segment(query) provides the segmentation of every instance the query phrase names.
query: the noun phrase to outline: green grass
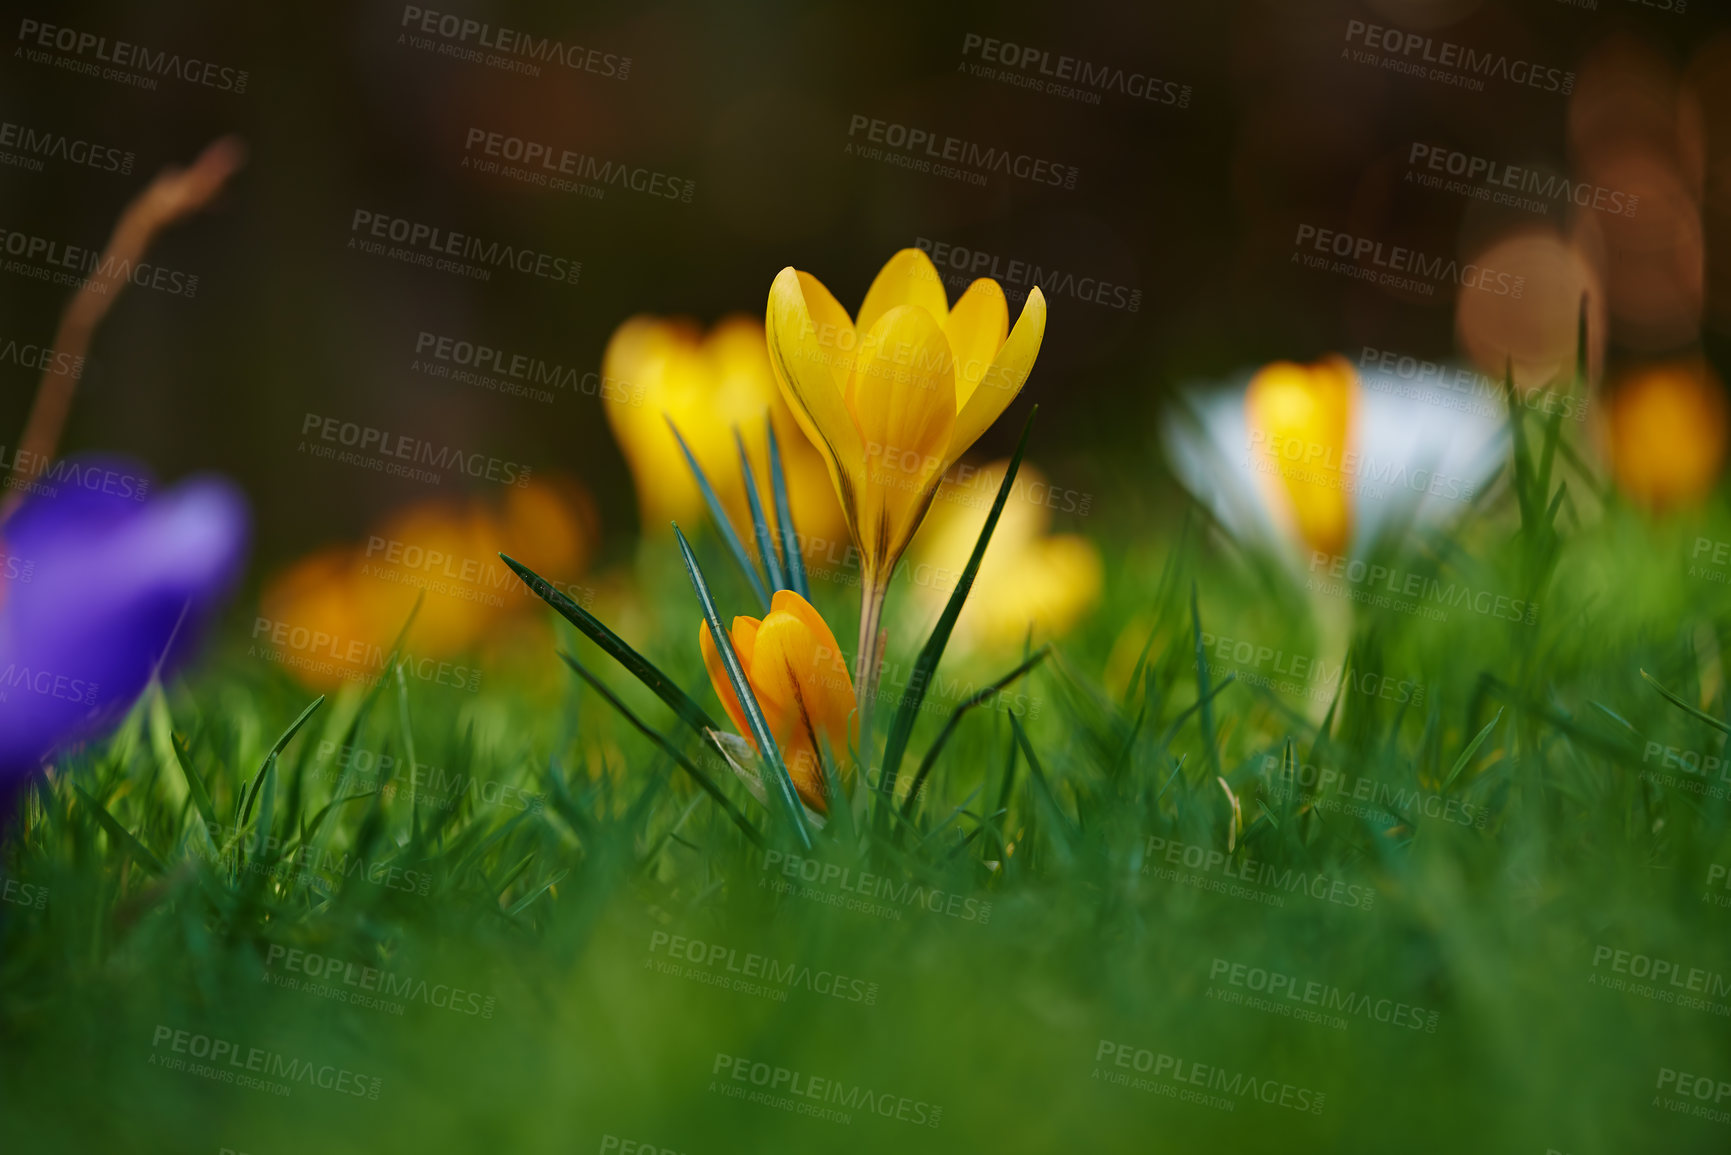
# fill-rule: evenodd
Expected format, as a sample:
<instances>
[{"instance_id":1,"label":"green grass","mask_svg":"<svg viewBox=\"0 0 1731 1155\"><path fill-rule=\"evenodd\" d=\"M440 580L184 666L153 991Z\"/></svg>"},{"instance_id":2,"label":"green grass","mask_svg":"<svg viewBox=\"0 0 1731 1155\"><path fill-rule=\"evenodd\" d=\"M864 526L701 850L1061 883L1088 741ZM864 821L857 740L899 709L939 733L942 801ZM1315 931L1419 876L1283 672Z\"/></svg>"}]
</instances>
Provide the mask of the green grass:
<instances>
[{"instance_id":1,"label":"green grass","mask_svg":"<svg viewBox=\"0 0 1731 1155\"><path fill-rule=\"evenodd\" d=\"M231 641L197 676L145 701L116 735L70 759L29 798L1 859L14 901L0 903L0 1132L14 1151L601 1151L610 1135L688 1154L740 1151L1708 1152L1731 1146L1731 1126L1655 1106L1661 1068L1731 1082L1731 939L1713 864L1731 865L1726 803L1720 778L1664 769L1648 744L1723 756L1728 618L1723 585L1689 572L1695 539L1731 540L1725 508L1657 523L1594 497L1534 424L1513 475L1463 521L1377 561L1539 607L1530 625L1456 607L1445 620L1316 597L1269 561L1187 520L1093 519L1110 573L1106 603L1004 698L971 710L951 731L907 824L873 808L814 831L811 852L791 850L784 814L758 805L652 694L571 630L562 645L713 780L767 838L760 850L714 798L550 651L540 658L566 677L556 702L492 679L473 695L398 677L330 697L272 754L314 697ZM636 560L647 628L626 639L718 717L696 653L692 589L672 548L644 547ZM845 1124L726 1096L733 1056L871 1093L891 1118L856 1104ZM176 1029L268 1053L287 1096L170 1069ZM662 972L673 936L772 961L784 1000ZM946 656L900 767L903 790L960 699L1016 665ZM1232 1003L1234 964L1332 987L1347 1006L1313 1022ZM1704 1010L1605 987L1619 950L1707 972ZM306 955L341 961L355 984L393 985L401 1015L267 982L307 977ZM375 778L336 766L344 745L478 784L454 800L426 781L381 793ZM787 892L789 856L885 881L874 911L835 905L839 884ZM698 546L723 614L751 608L753 597L716 542ZM1282 767L1338 770L1365 798L1275 790ZM1231 1111L1112 1082L1113 1073L1176 1091L1171 1061L1231 1102ZM1350 689L1333 694L1331 624L1352 611ZM854 590L818 581L813 598L846 637ZM1184 878L1162 877L1169 855L1218 855ZM1320 1114L1255 1100L1242 1079L1298 1105L1324 1095ZM896 636L890 659L909 669L923 638ZM1138 1049L1169 1058L1157 1073L1136 1071Z\"/></svg>"}]
</instances>

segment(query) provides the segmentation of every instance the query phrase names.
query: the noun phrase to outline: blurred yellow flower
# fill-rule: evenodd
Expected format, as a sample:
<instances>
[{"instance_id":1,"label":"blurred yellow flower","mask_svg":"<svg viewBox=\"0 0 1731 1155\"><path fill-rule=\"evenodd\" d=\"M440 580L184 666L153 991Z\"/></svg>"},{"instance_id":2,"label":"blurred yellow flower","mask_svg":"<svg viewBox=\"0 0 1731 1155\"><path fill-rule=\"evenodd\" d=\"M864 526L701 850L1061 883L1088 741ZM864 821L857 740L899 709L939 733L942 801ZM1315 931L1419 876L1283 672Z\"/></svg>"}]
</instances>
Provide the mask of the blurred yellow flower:
<instances>
[{"instance_id":1,"label":"blurred yellow flower","mask_svg":"<svg viewBox=\"0 0 1731 1155\"><path fill-rule=\"evenodd\" d=\"M1251 450L1258 456L1265 489L1283 493L1298 536L1313 549L1337 556L1344 550L1351 534L1351 483L1344 469L1352 449L1353 413L1359 383L1350 364L1336 354L1308 366L1282 361L1265 366L1250 381L1245 400Z\"/></svg>"},{"instance_id":2,"label":"blurred yellow flower","mask_svg":"<svg viewBox=\"0 0 1731 1155\"><path fill-rule=\"evenodd\" d=\"M1103 566L1097 547L1080 535L1048 535L1052 510L1040 496L1052 492L1040 471L1023 461L950 642L962 651L994 652L1020 648L1032 626L1038 639L1062 636L1099 602L1103 584ZM950 597L976 543L1009 463L1001 460L983 468L967 483L948 482L940 491L909 552L916 604L934 618Z\"/></svg>"},{"instance_id":3,"label":"blurred yellow flower","mask_svg":"<svg viewBox=\"0 0 1731 1155\"><path fill-rule=\"evenodd\" d=\"M746 441L767 516L774 522L768 467L765 414L772 416L783 461L793 519L805 552L827 548L827 540L843 531L840 508L825 481L824 462L806 438L775 385L761 323L742 315L722 319L705 335L689 320L636 316L619 325L605 350L602 367L606 415L632 472L645 531L661 533L672 520L687 524L705 516L699 489L666 421L671 417L738 527L750 523L734 434L736 426Z\"/></svg>"},{"instance_id":4,"label":"blurred yellow flower","mask_svg":"<svg viewBox=\"0 0 1731 1155\"><path fill-rule=\"evenodd\" d=\"M827 814L823 775L817 752L818 736L827 739L841 774L850 770L851 760L845 757L848 723L856 702L851 681L835 637L819 613L800 594L782 589L774 594L770 613L762 619L741 616L733 619L730 639L798 794L809 808ZM746 719L706 622L699 622L700 649L713 686L736 730L752 742Z\"/></svg>"},{"instance_id":5,"label":"blurred yellow flower","mask_svg":"<svg viewBox=\"0 0 1731 1155\"><path fill-rule=\"evenodd\" d=\"M1648 508L1662 510L1695 503L1710 492L1722 471L1727 449L1727 403L1723 389L1704 362L1698 360L1654 365L1628 376L1609 394L1608 437L1614 475L1623 491Z\"/></svg>"},{"instance_id":6,"label":"blurred yellow flower","mask_svg":"<svg viewBox=\"0 0 1731 1155\"><path fill-rule=\"evenodd\" d=\"M438 499L409 506L385 517L363 543L324 547L275 575L262 591L254 641L310 688L326 690L383 676L389 648L424 590L424 601L404 645L407 656L439 662L478 648L499 625L542 605L497 557L504 550L561 586L575 601L586 601L583 590L568 583L586 568L598 534L593 506L588 494L573 482L539 480L527 486L510 488L499 505ZM466 680L473 670L465 667L461 675L446 670L448 684Z\"/></svg>"},{"instance_id":7,"label":"blurred yellow flower","mask_svg":"<svg viewBox=\"0 0 1731 1155\"><path fill-rule=\"evenodd\" d=\"M1441 384L1396 377L1375 367L1361 372L1336 354L1307 365L1278 361L1256 370L1241 385L1183 391L1182 403L1168 410L1160 428L1169 464L1180 481L1229 533L1245 541L1284 544L1290 561L1303 546L1313 568L1319 557L1338 556L1368 544L1384 527L1435 518L1466 505L1503 464L1506 426L1493 414L1460 406L1458 396Z\"/></svg>"}]
</instances>

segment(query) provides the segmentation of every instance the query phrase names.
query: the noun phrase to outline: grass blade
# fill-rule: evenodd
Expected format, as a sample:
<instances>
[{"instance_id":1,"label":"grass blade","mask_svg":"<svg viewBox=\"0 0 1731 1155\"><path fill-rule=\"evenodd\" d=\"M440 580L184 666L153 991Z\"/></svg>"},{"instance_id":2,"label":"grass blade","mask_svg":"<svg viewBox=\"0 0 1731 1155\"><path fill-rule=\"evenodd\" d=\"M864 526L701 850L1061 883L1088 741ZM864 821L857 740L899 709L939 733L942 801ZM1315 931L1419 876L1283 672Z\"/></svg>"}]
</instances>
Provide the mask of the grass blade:
<instances>
[{"instance_id":1,"label":"grass blade","mask_svg":"<svg viewBox=\"0 0 1731 1155\"><path fill-rule=\"evenodd\" d=\"M98 822L115 841L121 850L135 859L143 867L151 873L159 876L167 872L161 860L127 830L98 802L80 786L74 784L73 788L82 802L89 807Z\"/></svg>"},{"instance_id":2,"label":"grass blade","mask_svg":"<svg viewBox=\"0 0 1731 1155\"><path fill-rule=\"evenodd\" d=\"M678 685L593 616L528 568L502 552L500 557L537 595L654 693L702 737L717 725Z\"/></svg>"},{"instance_id":3,"label":"grass blade","mask_svg":"<svg viewBox=\"0 0 1731 1155\"><path fill-rule=\"evenodd\" d=\"M1465 769L1480 748L1500 722L1504 712L1504 708L1499 708L1498 712L1488 724L1482 728L1457 758L1442 785L1445 791Z\"/></svg>"},{"instance_id":4,"label":"grass blade","mask_svg":"<svg viewBox=\"0 0 1731 1155\"><path fill-rule=\"evenodd\" d=\"M569 667L581 677L635 728L645 735L692 777L699 787L720 805L730 818L755 845L763 846L762 835L710 777L699 768L661 734L644 722L596 676L571 655L561 652L560 656Z\"/></svg>"},{"instance_id":5,"label":"grass blade","mask_svg":"<svg viewBox=\"0 0 1731 1155\"><path fill-rule=\"evenodd\" d=\"M724 508L704 472L670 417L666 417L667 423L684 455L719 533L746 576L765 613L770 610L770 597L756 568L728 517Z\"/></svg>"},{"instance_id":6,"label":"grass blade","mask_svg":"<svg viewBox=\"0 0 1731 1155\"><path fill-rule=\"evenodd\" d=\"M771 787L802 846L809 849L812 843L806 828L799 798L729 636L722 622L699 566L683 533L674 525L676 539L715 644L761 756L769 768Z\"/></svg>"},{"instance_id":7,"label":"grass blade","mask_svg":"<svg viewBox=\"0 0 1731 1155\"><path fill-rule=\"evenodd\" d=\"M1691 705L1664 686L1644 670L1639 670L1640 676L1651 685L1664 697L1674 705L1699 720L1726 734L1731 734L1731 726Z\"/></svg>"},{"instance_id":8,"label":"grass blade","mask_svg":"<svg viewBox=\"0 0 1731 1155\"><path fill-rule=\"evenodd\" d=\"M766 420L772 491L775 514L782 541L782 560L790 588L809 601L810 590L791 510L779 446L772 418Z\"/></svg>"},{"instance_id":9,"label":"grass blade","mask_svg":"<svg viewBox=\"0 0 1731 1155\"><path fill-rule=\"evenodd\" d=\"M1038 410L1037 405L1030 413L973 551L945 608L918 656L892 723L886 745L879 785L886 798L892 800L896 777L929 683L947 644L979 569L985 552L1013 486Z\"/></svg>"},{"instance_id":10,"label":"grass blade","mask_svg":"<svg viewBox=\"0 0 1731 1155\"><path fill-rule=\"evenodd\" d=\"M734 431L740 462L742 482L746 492L756 543L771 591L787 588L772 533L766 518L745 444L737 426Z\"/></svg>"},{"instance_id":11,"label":"grass blade","mask_svg":"<svg viewBox=\"0 0 1731 1155\"><path fill-rule=\"evenodd\" d=\"M957 706L934 742L922 759L921 763L912 779L902 809L904 818L911 813L920 791L939 754L964 715L970 710L981 704L1031 670L1045 658L1050 650L1050 646L1043 646L1026 660L995 682L981 689Z\"/></svg>"}]
</instances>

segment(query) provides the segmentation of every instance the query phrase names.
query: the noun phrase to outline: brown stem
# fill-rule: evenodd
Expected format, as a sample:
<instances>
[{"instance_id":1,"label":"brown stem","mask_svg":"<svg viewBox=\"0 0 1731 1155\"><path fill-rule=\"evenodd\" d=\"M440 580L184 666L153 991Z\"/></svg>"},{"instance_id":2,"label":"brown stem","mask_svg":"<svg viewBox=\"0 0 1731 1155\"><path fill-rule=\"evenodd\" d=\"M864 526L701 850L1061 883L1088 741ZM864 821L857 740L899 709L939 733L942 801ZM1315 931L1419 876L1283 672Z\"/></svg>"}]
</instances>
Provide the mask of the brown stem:
<instances>
[{"instance_id":1,"label":"brown stem","mask_svg":"<svg viewBox=\"0 0 1731 1155\"><path fill-rule=\"evenodd\" d=\"M862 573L861 589L862 593L860 628L855 680L859 713L858 740L861 757L869 760L873 708L881 662L883 637L880 625L888 583L870 574Z\"/></svg>"},{"instance_id":2,"label":"brown stem","mask_svg":"<svg viewBox=\"0 0 1731 1155\"><path fill-rule=\"evenodd\" d=\"M122 212L95 269L68 302L54 337L54 354L48 360L15 455L12 476L13 489L0 508L0 522L14 510L28 490L18 483L53 458L70 411L77 378L52 366L77 364L86 354L97 327L129 281L129 274L161 230L205 208L244 162L246 149L237 137L223 137L212 143L186 168L165 167Z\"/></svg>"}]
</instances>

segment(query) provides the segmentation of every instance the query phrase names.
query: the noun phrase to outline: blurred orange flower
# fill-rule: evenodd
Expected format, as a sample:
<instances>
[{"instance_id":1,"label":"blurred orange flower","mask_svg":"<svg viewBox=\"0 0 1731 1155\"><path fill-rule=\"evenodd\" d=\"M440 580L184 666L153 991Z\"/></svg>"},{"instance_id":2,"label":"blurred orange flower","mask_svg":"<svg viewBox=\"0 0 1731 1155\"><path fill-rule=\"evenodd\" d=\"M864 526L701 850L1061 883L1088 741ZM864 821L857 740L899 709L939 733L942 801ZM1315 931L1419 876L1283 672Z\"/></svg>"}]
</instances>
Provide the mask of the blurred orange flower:
<instances>
[{"instance_id":1,"label":"blurred orange flower","mask_svg":"<svg viewBox=\"0 0 1731 1155\"><path fill-rule=\"evenodd\" d=\"M417 675L447 684L468 683L476 674L474 667L451 667L447 660L477 649L495 628L543 605L497 557L506 551L559 585L585 570L598 536L598 525L590 495L573 481L538 481L509 489L501 502L431 500L393 512L361 543L324 547L293 564L266 583L253 631L254 646L284 665L311 689L332 690L352 681L369 681L383 675L390 647L424 590L425 599L405 644L406 657L433 663ZM566 584L563 591L581 604L589 600L582 588Z\"/></svg>"},{"instance_id":2,"label":"blurred orange flower","mask_svg":"<svg viewBox=\"0 0 1731 1155\"><path fill-rule=\"evenodd\" d=\"M1702 360L1662 362L1626 376L1611 392L1608 410L1608 438L1614 475L1623 492L1650 509L1662 510L1695 503L1710 492L1722 471L1727 449L1727 402L1721 385Z\"/></svg>"}]
</instances>

